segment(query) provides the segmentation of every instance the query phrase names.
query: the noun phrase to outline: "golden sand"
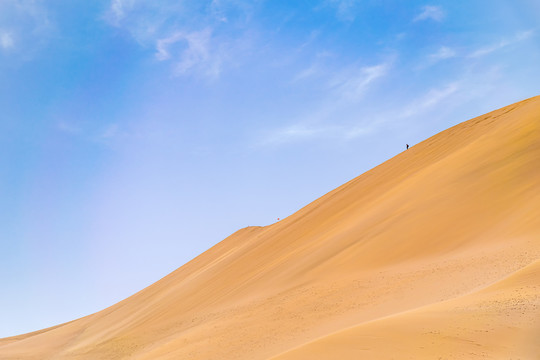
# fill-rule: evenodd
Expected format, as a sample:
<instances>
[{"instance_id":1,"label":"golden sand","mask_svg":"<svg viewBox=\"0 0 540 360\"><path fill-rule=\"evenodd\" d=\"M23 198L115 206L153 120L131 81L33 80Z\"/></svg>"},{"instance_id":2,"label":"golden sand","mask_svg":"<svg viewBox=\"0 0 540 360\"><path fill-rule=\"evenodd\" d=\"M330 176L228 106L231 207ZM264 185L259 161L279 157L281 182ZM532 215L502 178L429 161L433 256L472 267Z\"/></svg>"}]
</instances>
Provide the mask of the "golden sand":
<instances>
[{"instance_id":1,"label":"golden sand","mask_svg":"<svg viewBox=\"0 0 540 360\"><path fill-rule=\"evenodd\" d=\"M323 196L286 219L269 226L242 229L161 280L121 302L95 314L45 330L0 340L0 359L331 359L540 359L540 97L535 97L459 124L428 139Z\"/></svg>"}]
</instances>

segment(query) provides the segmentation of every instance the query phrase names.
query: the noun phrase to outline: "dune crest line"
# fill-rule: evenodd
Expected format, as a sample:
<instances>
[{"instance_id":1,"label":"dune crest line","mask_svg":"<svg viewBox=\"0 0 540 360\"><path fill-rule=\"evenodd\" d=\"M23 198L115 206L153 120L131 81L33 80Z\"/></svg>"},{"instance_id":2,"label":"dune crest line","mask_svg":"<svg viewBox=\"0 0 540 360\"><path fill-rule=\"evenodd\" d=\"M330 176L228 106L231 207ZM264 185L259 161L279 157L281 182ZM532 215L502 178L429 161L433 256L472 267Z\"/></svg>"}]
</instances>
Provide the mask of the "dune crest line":
<instances>
[{"instance_id":1,"label":"dune crest line","mask_svg":"<svg viewBox=\"0 0 540 360\"><path fill-rule=\"evenodd\" d=\"M536 359L540 358L540 154L540 97L534 97L458 124L414 146L307 205L294 214L270 226L243 228L154 284L100 312L55 327L0 340L0 359L289 359L509 359Z\"/></svg>"}]
</instances>

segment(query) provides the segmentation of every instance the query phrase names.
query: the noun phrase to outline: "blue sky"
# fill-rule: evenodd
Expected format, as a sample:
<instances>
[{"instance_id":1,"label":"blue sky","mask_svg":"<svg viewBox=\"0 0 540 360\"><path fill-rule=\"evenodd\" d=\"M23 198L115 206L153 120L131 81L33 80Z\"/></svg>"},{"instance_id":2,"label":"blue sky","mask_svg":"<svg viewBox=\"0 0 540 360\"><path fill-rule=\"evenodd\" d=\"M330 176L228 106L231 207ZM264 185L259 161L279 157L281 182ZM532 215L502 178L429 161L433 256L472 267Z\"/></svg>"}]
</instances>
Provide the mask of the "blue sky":
<instances>
[{"instance_id":1,"label":"blue sky","mask_svg":"<svg viewBox=\"0 0 540 360\"><path fill-rule=\"evenodd\" d=\"M0 337L17 334L64 322L100 310L151 284L238 229L250 225L265 225L287 216L327 192L416 143L459 122L522 99L540 94L540 4L536 0L456 2L345 0L296 1L242 0L152 1L132 0L72 1L4 0L0 1L0 270L2 293L0 297Z\"/></svg>"}]
</instances>

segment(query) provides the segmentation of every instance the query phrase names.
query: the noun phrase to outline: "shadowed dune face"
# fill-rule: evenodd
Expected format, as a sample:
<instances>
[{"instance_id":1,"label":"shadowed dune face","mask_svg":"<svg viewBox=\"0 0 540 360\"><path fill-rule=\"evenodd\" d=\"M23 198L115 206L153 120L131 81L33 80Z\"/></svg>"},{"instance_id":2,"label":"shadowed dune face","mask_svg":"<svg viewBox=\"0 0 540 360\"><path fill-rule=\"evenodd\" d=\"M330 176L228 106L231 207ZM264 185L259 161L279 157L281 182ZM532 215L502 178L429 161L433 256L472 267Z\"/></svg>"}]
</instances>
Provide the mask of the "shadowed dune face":
<instances>
[{"instance_id":1,"label":"shadowed dune face","mask_svg":"<svg viewBox=\"0 0 540 360\"><path fill-rule=\"evenodd\" d=\"M133 296L98 313L56 327L0 340L0 359L363 359L475 359L540 359L540 131L540 97L534 97L460 124L428 139L318 199L295 214L271 226L242 229L171 274Z\"/></svg>"}]
</instances>

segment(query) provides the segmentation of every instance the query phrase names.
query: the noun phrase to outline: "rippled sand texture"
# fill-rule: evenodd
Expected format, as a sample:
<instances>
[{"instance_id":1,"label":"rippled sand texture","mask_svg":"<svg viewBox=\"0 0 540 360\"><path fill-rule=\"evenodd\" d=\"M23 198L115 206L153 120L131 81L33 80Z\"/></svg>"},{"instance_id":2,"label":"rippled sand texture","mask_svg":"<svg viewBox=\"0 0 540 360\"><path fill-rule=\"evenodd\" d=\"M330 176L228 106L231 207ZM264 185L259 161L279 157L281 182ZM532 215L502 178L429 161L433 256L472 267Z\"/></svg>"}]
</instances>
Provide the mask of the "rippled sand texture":
<instances>
[{"instance_id":1,"label":"rippled sand texture","mask_svg":"<svg viewBox=\"0 0 540 360\"><path fill-rule=\"evenodd\" d=\"M0 359L390 359L540 359L540 97L535 97L459 124L428 139L318 199L295 214L271 226L242 229L171 274L133 296L98 313L53 328L0 340Z\"/></svg>"}]
</instances>

